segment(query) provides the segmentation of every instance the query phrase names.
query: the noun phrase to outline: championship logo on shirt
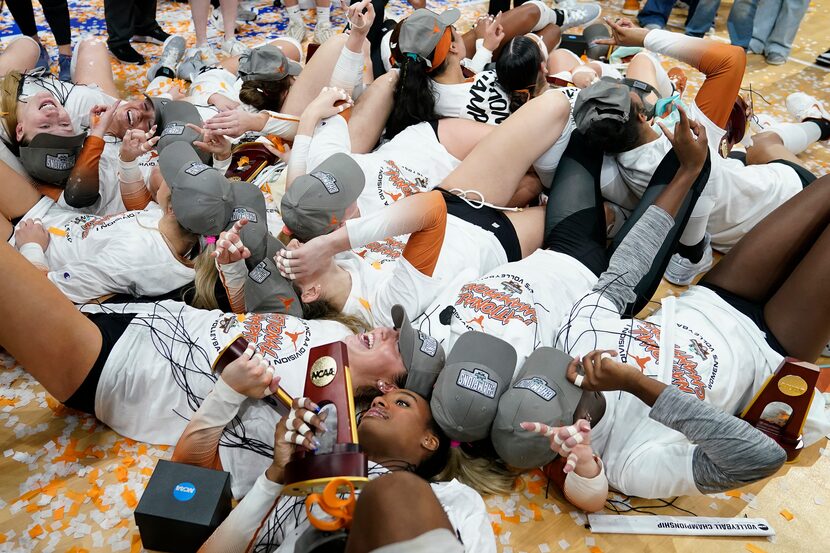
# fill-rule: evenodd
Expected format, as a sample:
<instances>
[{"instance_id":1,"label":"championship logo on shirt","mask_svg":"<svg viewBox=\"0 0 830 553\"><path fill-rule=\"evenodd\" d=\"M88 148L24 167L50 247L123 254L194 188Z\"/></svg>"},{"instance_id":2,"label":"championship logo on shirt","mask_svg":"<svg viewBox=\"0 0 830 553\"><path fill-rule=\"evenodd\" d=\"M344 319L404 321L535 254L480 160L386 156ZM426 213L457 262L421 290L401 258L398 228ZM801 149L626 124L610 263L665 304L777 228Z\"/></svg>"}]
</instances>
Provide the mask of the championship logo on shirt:
<instances>
[{"instance_id":1,"label":"championship logo on shirt","mask_svg":"<svg viewBox=\"0 0 830 553\"><path fill-rule=\"evenodd\" d=\"M365 261L371 264L373 268L380 270L383 265L392 262L400 258L406 245L405 243L393 237L380 241L374 242L367 244L362 248L351 250L357 255Z\"/></svg>"},{"instance_id":2,"label":"championship logo on shirt","mask_svg":"<svg viewBox=\"0 0 830 553\"><path fill-rule=\"evenodd\" d=\"M463 388L480 394L491 399L495 398L498 386L497 382L489 378L489 374L485 371L477 368L471 372L465 369L461 370L457 379L456 384Z\"/></svg>"},{"instance_id":3,"label":"championship logo on shirt","mask_svg":"<svg viewBox=\"0 0 830 553\"><path fill-rule=\"evenodd\" d=\"M428 179L421 174L404 167L399 167L393 160L385 160L386 168L381 171L378 177L378 187L380 199L388 206L390 202L396 202L402 197L407 197L426 190L428 183ZM402 169L407 172L418 174L411 180L407 179L402 173Z\"/></svg>"},{"instance_id":4,"label":"championship logo on shirt","mask_svg":"<svg viewBox=\"0 0 830 553\"><path fill-rule=\"evenodd\" d=\"M495 71L486 71L479 74L470 88L470 97L464 109L463 115L475 121L486 123L499 124L510 115L509 101L506 95L496 81L497 77Z\"/></svg>"},{"instance_id":5,"label":"championship logo on shirt","mask_svg":"<svg viewBox=\"0 0 830 553\"><path fill-rule=\"evenodd\" d=\"M107 215L102 217L91 217L82 224L81 228L82 230L81 239L85 239L92 232L97 232L107 228L111 227L121 221L128 220L136 218L139 212L132 211L123 213ZM80 222L77 218L74 221Z\"/></svg>"},{"instance_id":6,"label":"championship logo on shirt","mask_svg":"<svg viewBox=\"0 0 830 553\"><path fill-rule=\"evenodd\" d=\"M210 330L211 341L217 352L221 350L230 337L240 333L250 344L255 344L256 352L277 364L290 362L297 359L308 351L308 345L310 341L310 330L308 324L304 320L280 314L253 314L249 315L223 316L214 323Z\"/></svg>"},{"instance_id":7,"label":"championship logo on shirt","mask_svg":"<svg viewBox=\"0 0 830 553\"><path fill-rule=\"evenodd\" d=\"M468 322L478 322L483 331L484 325L484 318L506 325L512 321L519 321L527 326L537 323L537 316L535 308L514 295L521 295L521 285L510 280L501 283L501 291L480 282L465 284L460 291L455 305L472 310L481 317L478 321L474 318Z\"/></svg>"},{"instance_id":8,"label":"championship logo on shirt","mask_svg":"<svg viewBox=\"0 0 830 553\"><path fill-rule=\"evenodd\" d=\"M637 321L627 332L620 334L619 352L621 362L630 363L629 358L648 376L659 376L654 374L648 375L647 370L655 371L659 367L660 357L660 351L659 344L661 333L660 327L652 323ZM703 360L707 357L700 352L712 349L701 342L697 345L693 340L691 352L685 351L675 344L670 385L677 387L680 391L694 395L700 400L704 400L706 387L698 371L698 363L694 359L695 354ZM717 370L716 362L713 368L715 375ZM642 350L643 355L637 355L638 350ZM654 363L649 367L650 362Z\"/></svg>"}]
</instances>

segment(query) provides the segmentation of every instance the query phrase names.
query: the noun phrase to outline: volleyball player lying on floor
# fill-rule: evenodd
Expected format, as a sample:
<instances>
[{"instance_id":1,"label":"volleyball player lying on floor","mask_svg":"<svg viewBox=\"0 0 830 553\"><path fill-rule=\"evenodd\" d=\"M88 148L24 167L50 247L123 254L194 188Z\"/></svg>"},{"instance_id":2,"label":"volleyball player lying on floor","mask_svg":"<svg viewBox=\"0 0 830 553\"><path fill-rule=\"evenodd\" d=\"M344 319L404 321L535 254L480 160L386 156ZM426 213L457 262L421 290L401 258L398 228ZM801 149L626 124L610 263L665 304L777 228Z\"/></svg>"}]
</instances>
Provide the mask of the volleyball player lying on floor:
<instances>
[{"instance_id":1,"label":"volleyball player lying on floor","mask_svg":"<svg viewBox=\"0 0 830 553\"><path fill-rule=\"evenodd\" d=\"M722 142L735 99L739 93L745 67L745 53L742 48L666 31L641 29L624 19L615 22L608 21L614 37L600 42L630 46L642 46L652 52L667 55L694 66L706 75L706 79L689 107L689 116L702 124L708 135L712 158L712 169L708 185L681 240L680 255L672 260L666 278L677 284L689 284L695 276L711 267L711 247L726 252L757 223L815 179L795 155L817 140L830 138L830 120L814 118L797 125L779 126L754 136L752 146L747 149L747 165L736 159L725 158ZM574 110L574 119L592 147L614 154L625 184L638 196L642 195L651 175L671 146L651 125L656 98L651 92L604 78L580 92ZM659 87L653 65L644 63L629 68L628 77L641 81L655 88Z\"/></svg>"},{"instance_id":2,"label":"volleyball player lying on floor","mask_svg":"<svg viewBox=\"0 0 830 553\"><path fill-rule=\"evenodd\" d=\"M785 461L784 451L764 434L736 417L787 355L806 360L816 359L830 335L830 300L820 284L830 265L830 176L822 177L761 221L696 285L677 297L664 298L662 309L644 320L620 318L631 313L628 306L637 299L638 284L664 248L664 242L693 177L685 164L671 185L645 211L612 256L608 270L601 275L592 292L575 303L556 336L555 346L568 354L548 375L561 387L573 383L583 390L570 389L580 401L572 419L590 418L590 444L602 460L611 486L625 493L645 497L718 492L745 485L773 474ZM815 393L803 432L804 443L808 446L830 432L830 424L821 394ZM523 430L546 432L545 426L522 424ZM704 131L699 129L698 145L685 146L702 151ZM571 421L547 420L549 426L560 426ZM603 210L596 203L591 210L599 218ZM679 135L673 142L677 152Z\"/></svg>"},{"instance_id":3,"label":"volleyball player lying on floor","mask_svg":"<svg viewBox=\"0 0 830 553\"><path fill-rule=\"evenodd\" d=\"M394 389L373 400L369 409L360 416L357 432L360 444L369 461L369 478L373 479L390 472L409 471L426 480L436 481L430 486L447 513L454 530L464 544L464 550L473 553L495 551L495 541L483 501L473 489L453 479L454 474L448 474L451 458L457 454L431 416L428 399L436 373L411 389ZM238 550L251 543L267 551L292 551L304 534L314 531L305 515L305 497L280 496L285 468L295 445L314 451L319 445L329 412L325 406L322 410L306 398L294 399L291 414L266 428L273 434L274 455L269 467L259 463L253 466L234 465L231 469L232 478L257 479L250 491L203 547L204 552ZM174 451L173 460L211 468L228 468L220 461L219 448L225 426L233 421L240 407L244 410L247 397L261 397L266 379L258 372L235 370L233 375L224 372L185 430Z\"/></svg>"}]
</instances>

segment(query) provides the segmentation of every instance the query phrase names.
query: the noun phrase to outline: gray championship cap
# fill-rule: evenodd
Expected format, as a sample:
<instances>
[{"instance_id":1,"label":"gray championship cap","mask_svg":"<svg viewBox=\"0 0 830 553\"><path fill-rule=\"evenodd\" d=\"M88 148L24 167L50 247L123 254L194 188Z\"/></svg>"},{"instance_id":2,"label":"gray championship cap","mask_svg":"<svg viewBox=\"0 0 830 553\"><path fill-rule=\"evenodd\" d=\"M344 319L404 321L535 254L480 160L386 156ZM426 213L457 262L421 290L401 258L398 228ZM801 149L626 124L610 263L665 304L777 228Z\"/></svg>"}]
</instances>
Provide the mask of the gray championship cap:
<instances>
[{"instance_id":1,"label":"gray championship cap","mask_svg":"<svg viewBox=\"0 0 830 553\"><path fill-rule=\"evenodd\" d=\"M566 370L573 357L560 350L548 347L537 349L527 358L510 389L500 398L497 414L491 430L491 440L498 455L509 465L523 469L539 467L551 461L557 455L551 450L549 439L535 433L526 431L520 427L522 422L538 422L555 427L572 424L574 413L583 391L566 379Z\"/></svg>"},{"instance_id":2,"label":"gray championship cap","mask_svg":"<svg viewBox=\"0 0 830 553\"><path fill-rule=\"evenodd\" d=\"M397 44L390 44L391 50L399 49L403 54L414 53L430 62L432 54L444 34L445 30L456 22L460 16L460 11L456 8L450 8L439 14L424 8L416 10L402 22Z\"/></svg>"},{"instance_id":3,"label":"gray championship cap","mask_svg":"<svg viewBox=\"0 0 830 553\"><path fill-rule=\"evenodd\" d=\"M178 142L190 144L202 138L200 133L188 127L188 123L201 127L204 123L195 106L189 102L181 101L167 101L158 103L154 102L156 109L156 120L158 125L157 133L160 138L156 146L156 150L160 153L171 144ZM211 154L197 149L196 151L203 163L208 163L211 159Z\"/></svg>"},{"instance_id":4,"label":"gray championship cap","mask_svg":"<svg viewBox=\"0 0 830 553\"><path fill-rule=\"evenodd\" d=\"M238 74L243 82L252 80L269 81L279 81L289 75L298 76L302 70L302 65L286 57L280 48L271 44L267 44L248 51L240 56L238 70Z\"/></svg>"},{"instance_id":5,"label":"gray championship cap","mask_svg":"<svg viewBox=\"0 0 830 553\"><path fill-rule=\"evenodd\" d=\"M19 147L21 163L31 177L48 184L64 185L76 163L86 137L85 133L72 136L61 136L45 133L39 133L32 138L28 145Z\"/></svg>"},{"instance_id":6,"label":"gray championship cap","mask_svg":"<svg viewBox=\"0 0 830 553\"><path fill-rule=\"evenodd\" d=\"M298 240L306 242L315 237L327 234L337 229L343 221L347 210L357 199L365 187L365 179L362 169L348 154L338 153L329 157L306 175L296 178L286 192L281 201L281 212L285 225Z\"/></svg>"},{"instance_id":7,"label":"gray championship cap","mask_svg":"<svg viewBox=\"0 0 830 553\"><path fill-rule=\"evenodd\" d=\"M216 236L242 218L249 220L240 233L243 243L251 250L251 255L246 261L249 271L245 287L246 309L255 312L273 312L301 316L302 308L292 284L279 274L272 258L283 245L268 232L264 197L258 187L246 182L230 182L220 171L202 163L193 147L185 142L174 142L159 154L159 168L171 192L171 200L173 211L179 224L189 231L199 235Z\"/></svg>"},{"instance_id":8,"label":"gray championship cap","mask_svg":"<svg viewBox=\"0 0 830 553\"><path fill-rule=\"evenodd\" d=\"M609 77L602 77L601 79L580 91L576 98L573 110L573 116L577 129L581 132L586 132L595 121L607 119L623 122L628 120L631 107L630 88L622 81Z\"/></svg>"},{"instance_id":9,"label":"gray championship cap","mask_svg":"<svg viewBox=\"0 0 830 553\"><path fill-rule=\"evenodd\" d=\"M451 439L464 442L476 441L487 437L496 414L499 400L509 387L517 359L515 349L504 340L478 331L470 331L460 336L455 343L447 359L447 365L438 377L430 403L434 420Z\"/></svg>"},{"instance_id":10,"label":"gray championship cap","mask_svg":"<svg viewBox=\"0 0 830 553\"><path fill-rule=\"evenodd\" d=\"M413 391L428 399L432 396L434 384L445 364L445 354L443 348L434 337L413 329L405 309L400 305L394 305L391 310L394 328L399 331L398 347L402 357L407 373L405 388Z\"/></svg>"}]
</instances>

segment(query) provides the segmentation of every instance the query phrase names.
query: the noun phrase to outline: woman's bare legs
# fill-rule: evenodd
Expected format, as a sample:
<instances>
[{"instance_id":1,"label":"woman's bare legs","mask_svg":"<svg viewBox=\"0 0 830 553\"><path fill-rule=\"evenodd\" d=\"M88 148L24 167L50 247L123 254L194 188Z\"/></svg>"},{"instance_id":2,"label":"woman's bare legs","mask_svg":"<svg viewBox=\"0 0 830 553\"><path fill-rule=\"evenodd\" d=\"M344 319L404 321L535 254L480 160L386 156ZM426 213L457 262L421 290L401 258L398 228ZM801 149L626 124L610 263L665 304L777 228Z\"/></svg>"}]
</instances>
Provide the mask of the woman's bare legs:
<instances>
[{"instance_id":1,"label":"woman's bare legs","mask_svg":"<svg viewBox=\"0 0 830 553\"><path fill-rule=\"evenodd\" d=\"M220 4L223 20L224 41L235 40L235 29L238 10L238 0L221 0Z\"/></svg>"},{"instance_id":2,"label":"woman's bare legs","mask_svg":"<svg viewBox=\"0 0 830 553\"><path fill-rule=\"evenodd\" d=\"M550 74L554 74L564 71L572 72L577 67L581 66L582 62L578 56L569 50L565 49L558 49L551 52L548 59L548 70Z\"/></svg>"},{"instance_id":3,"label":"woman's bare legs","mask_svg":"<svg viewBox=\"0 0 830 553\"><path fill-rule=\"evenodd\" d=\"M830 224L830 176L824 176L779 207L757 225L703 278L702 282L715 285L748 300L765 305L765 319L775 335L788 352L802 359L813 361L830 336L830 296L826 289L826 276L830 268L830 234L827 229Z\"/></svg>"},{"instance_id":4,"label":"woman's bare legs","mask_svg":"<svg viewBox=\"0 0 830 553\"><path fill-rule=\"evenodd\" d=\"M505 211L505 214L512 224L519 240L521 248L522 258L527 257L542 246L545 220L545 208L541 206L526 208L519 212Z\"/></svg>"},{"instance_id":5,"label":"woman's bare legs","mask_svg":"<svg viewBox=\"0 0 830 553\"><path fill-rule=\"evenodd\" d=\"M281 49L284 55L290 59L297 62L301 62L303 57L301 48L296 45L293 40L289 40L285 38L277 38L267 43L273 45Z\"/></svg>"},{"instance_id":6,"label":"woman's bare legs","mask_svg":"<svg viewBox=\"0 0 830 553\"><path fill-rule=\"evenodd\" d=\"M446 189L477 190L491 205L506 206L514 194L521 180L533 163L560 138L570 113L570 103L563 94L546 93L529 101L483 138L464 159L462 163L444 180L442 187ZM442 144L446 145L439 124L439 134Z\"/></svg>"},{"instance_id":7,"label":"woman's bare legs","mask_svg":"<svg viewBox=\"0 0 830 553\"><path fill-rule=\"evenodd\" d=\"M300 116L310 102L318 96L322 88L329 85L334 67L348 37L344 34L339 34L326 41L316 52L313 58L309 61L292 86L282 107L282 113Z\"/></svg>"},{"instance_id":8,"label":"woman's bare legs","mask_svg":"<svg viewBox=\"0 0 830 553\"><path fill-rule=\"evenodd\" d=\"M193 19L196 39L196 46L199 46L207 44L207 31L208 19L210 11L210 4L209 0L190 0L191 11ZM234 15L234 21L236 16Z\"/></svg>"},{"instance_id":9,"label":"woman's bare legs","mask_svg":"<svg viewBox=\"0 0 830 553\"><path fill-rule=\"evenodd\" d=\"M75 73L72 80L77 84L96 85L105 93L116 98L121 96L114 82L109 52L104 39L100 38L91 38L83 41L78 45Z\"/></svg>"},{"instance_id":10,"label":"woman's bare legs","mask_svg":"<svg viewBox=\"0 0 830 553\"><path fill-rule=\"evenodd\" d=\"M37 269L7 243L0 245L0 265L3 269L0 273L0 319L7 322L0 326L0 343L49 393L62 402L70 398L84 380L97 359L102 346L102 336L97 326L90 321Z\"/></svg>"},{"instance_id":11,"label":"woman's bare legs","mask_svg":"<svg viewBox=\"0 0 830 553\"><path fill-rule=\"evenodd\" d=\"M0 76L5 75L11 71L15 70L22 73L35 67L39 54L39 47L37 42L27 37L21 37L10 43L0 55Z\"/></svg>"},{"instance_id":12,"label":"woman's bare legs","mask_svg":"<svg viewBox=\"0 0 830 553\"><path fill-rule=\"evenodd\" d=\"M539 31L534 33L541 37L547 48L550 54L558 46L561 41L561 28L554 24L549 24Z\"/></svg>"},{"instance_id":13,"label":"woman's bare legs","mask_svg":"<svg viewBox=\"0 0 830 553\"><path fill-rule=\"evenodd\" d=\"M746 155L747 164L764 164L774 160L783 159L804 167L804 162L786 148L781 137L775 132L768 131L753 135L752 140L753 144L746 151Z\"/></svg>"}]
</instances>

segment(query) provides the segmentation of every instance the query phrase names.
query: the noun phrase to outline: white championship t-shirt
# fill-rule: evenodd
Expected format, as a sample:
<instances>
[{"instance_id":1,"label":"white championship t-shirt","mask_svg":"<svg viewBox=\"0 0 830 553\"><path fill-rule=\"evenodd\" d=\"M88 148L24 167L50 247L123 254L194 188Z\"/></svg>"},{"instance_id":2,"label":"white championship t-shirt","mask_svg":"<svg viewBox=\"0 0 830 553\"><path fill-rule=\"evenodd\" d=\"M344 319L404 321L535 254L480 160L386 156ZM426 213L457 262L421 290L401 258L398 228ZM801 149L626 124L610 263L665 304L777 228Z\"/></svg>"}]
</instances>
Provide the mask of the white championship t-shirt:
<instances>
[{"instance_id":1,"label":"white championship t-shirt","mask_svg":"<svg viewBox=\"0 0 830 553\"><path fill-rule=\"evenodd\" d=\"M45 253L49 269L48 277L72 302L81 303L112 293L127 293L137 296L155 296L169 292L192 281L195 275L194 270L181 262L171 250L158 228L159 222L164 214L157 204L151 204L146 210L125 212L101 217L62 207L44 196L23 218L38 218L50 234L50 241ZM9 241L14 245L14 237Z\"/></svg>"},{"instance_id":2,"label":"white championship t-shirt","mask_svg":"<svg viewBox=\"0 0 830 553\"><path fill-rule=\"evenodd\" d=\"M335 153L348 153L362 169L365 177L365 186L357 201L358 208L362 214L369 214L400 199L418 192L429 191L440 185L446 176L460 164L439 142L430 124L424 123L410 126L374 151L366 154L352 154L347 123L341 116L335 116L322 121L318 126L312 139L308 154L307 167L310 171Z\"/></svg>"},{"instance_id":3,"label":"white championship t-shirt","mask_svg":"<svg viewBox=\"0 0 830 553\"><path fill-rule=\"evenodd\" d=\"M596 349L615 350L618 360L640 368L644 374L679 389L728 413L739 415L783 359L767 345L761 332L753 322L706 288L692 287L680 297L664 300L663 308L645 320L619 319L612 303L596 294L587 295L564 321L555 346L567 352L584 354ZM604 462L609 482L613 487L627 494L645 497L666 497L698 493L692 473L692 457L695 446L683 435L649 418L650 408L633 395L620 392L604 392L607 405L605 414L592 428L592 446ZM805 444L813 443L830 430L820 393L815 395L804 431ZM674 350L670 363L662 359L661 343Z\"/></svg>"},{"instance_id":4,"label":"white championship t-shirt","mask_svg":"<svg viewBox=\"0 0 830 553\"><path fill-rule=\"evenodd\" d=\"M711 198L714 204L708 222L707 229L712 236L713 247L726 253L750 230L777 207L802 190L802 182L794 169L782 163L772 163L744 166L739 160L722 158L719 152L719 146L725 131L716 125L692 102L689 106L690 118L701 123L706 130L711 156L711 173L703 195ZM671 148L671 143L662 134L658 139L617 155L616 159L624 181L638 197L642 196L660 162Z\"/></svg>"},{"instance_id":5,"label":"white championship t-shirt","mask_svg":"<svg viewBox=\"0 0 830 553\"><path fill-rule=\"evenodd\" d=\"M346 327L333 321L309 321L281 314L227 314L220 311L196 309L179 302L167 301L147 303L89 305L83 308L83 312L137 313L108 356L96 391L95 416L123 436L144 442L173 445L178 441L190 418L213 387L216 379L211 369L219 354L240 335L256 346L257 352L270 362L281 379L280 385L293 397L303 396L309 352L312 347L340 340L350 334ZM242 495L271 463L274 431L279 415L268 403L248 399L244 402L235 421L228 425L221 439L219 452L223 468L233 475L234 495Z\"/></svg>"}]
</instances>

